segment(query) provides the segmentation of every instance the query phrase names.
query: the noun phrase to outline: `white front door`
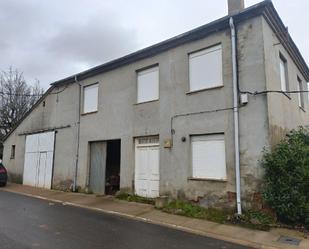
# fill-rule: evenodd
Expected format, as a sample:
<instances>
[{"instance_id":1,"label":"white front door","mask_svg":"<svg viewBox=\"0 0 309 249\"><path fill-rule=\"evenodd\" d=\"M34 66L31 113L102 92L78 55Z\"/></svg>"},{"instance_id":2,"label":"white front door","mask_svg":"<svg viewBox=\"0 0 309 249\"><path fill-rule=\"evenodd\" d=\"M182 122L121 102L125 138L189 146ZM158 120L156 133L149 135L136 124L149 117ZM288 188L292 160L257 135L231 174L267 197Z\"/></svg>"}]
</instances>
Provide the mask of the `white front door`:
<instances>
[{"instance_id":1,"label":"white front door","mask_svg":"<svg viewBox=\"0 0 309 249\"><path fill-rule=\"evenodd\" d=\"M46 132L37 134L29 135L26 138L25 158L24 165L23 184L38 187L50 189L51 188L52 176L53 157L54 149L54 132Z\"/></svg>"},{"instance_id":2,"label":"white front door","mask_svg":"<svg viewBox=\"0 0 309 249\"><path fill-rule=\"evenodd\" d=\"M159 196L159 179L160 181L159 172L159 142L158 137L148 137L144 138L136 138L135 157L135 193L140 196L154 198Z\"/></svg>"}]
</instances>

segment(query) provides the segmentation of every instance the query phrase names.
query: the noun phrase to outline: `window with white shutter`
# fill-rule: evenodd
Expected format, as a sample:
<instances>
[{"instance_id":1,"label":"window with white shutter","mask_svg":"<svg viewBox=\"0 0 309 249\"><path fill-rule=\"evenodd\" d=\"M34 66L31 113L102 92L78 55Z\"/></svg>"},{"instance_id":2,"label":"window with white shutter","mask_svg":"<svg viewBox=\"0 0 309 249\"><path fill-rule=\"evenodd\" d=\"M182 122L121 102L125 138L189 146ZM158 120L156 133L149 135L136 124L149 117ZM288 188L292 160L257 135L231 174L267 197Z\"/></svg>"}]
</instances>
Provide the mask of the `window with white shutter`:
<instances>
[{"instance_id":1,"label":"window with white shutter","mask_svg":"<svg viewBox=\"0 0 309 249\"><path fill-rule=\"evenodd\" d=\"M299 107L304 108L304 97L303 90L304 90L302 81L298 76L297 78L298 88L297 88L299 92L298 93Z\"/></svg>"},{"instance_id":2,"label":"window with white shutter","mask_svg":"<svg viewBox=\"0 0 309 249\"><path fill-rule=\"evenodd\" d=\"M281 91L285 91L284 92L288 90L288 79L287 64L286 60L280 53L280 77L281 87Z\"/></svg>"},{"instance_id":3,"label":"window with white shutter","mask_svg":"<svg viewBox=\"0 0 309 249\"><path fill-rule=\"evenodd\" d=\"M189 73L190 87L190 91L196 91L204 89L211 88L219 86L223 86L222 67L222 45L218 45L196 52L189 54Z\"/></svg>"},{"instance_id":4,"label":"window with white shutter","mask_svg":"<svg viewBox=\"0 0 309 249\"><path fill-rule=\"evenodd\" d=\"M225 147L225 143L224 134L217 134L213 135L191 136L192 163L192 178L205 179L226 180L226 166Z\"/></svg>"},{"instance_id":5,"label":"window with white shutter","mask_svg":"<svg viewBox=\"0 0 309 249\"><path fill-rule=\"evenodd\" d=\"M83 113L89 113L94 112L98 110L98 91L99 83L87 86L84 87L84 94L83 109Z\"/></svg>"},{"instance_id":6,"label":"window with white shutter","mask_svg":"<svg viewBox=\"0 0 309 249\"><path fill-rule=\"evenodd\" d=\"M159 68L160 67L156 66L151 68L143 70L137 72L137 103L141 103L156 100L160 99L159 98Z\"/></svg>"}]
</instances>

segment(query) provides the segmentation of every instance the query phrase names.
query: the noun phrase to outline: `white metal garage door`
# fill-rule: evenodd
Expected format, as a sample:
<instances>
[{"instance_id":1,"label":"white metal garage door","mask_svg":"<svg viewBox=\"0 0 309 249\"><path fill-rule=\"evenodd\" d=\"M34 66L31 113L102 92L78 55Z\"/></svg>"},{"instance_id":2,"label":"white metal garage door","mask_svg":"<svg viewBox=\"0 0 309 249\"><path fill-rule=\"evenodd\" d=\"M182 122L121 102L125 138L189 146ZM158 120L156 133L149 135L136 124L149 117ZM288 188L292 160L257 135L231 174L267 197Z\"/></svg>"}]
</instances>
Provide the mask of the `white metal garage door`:
<instances>
[{"instance_id":1,"label":"white metal garage door","mask_svg":"<svg viewBox=\"0 0 309 249\"><path fill-rule=\"evenodd\" d=\"M26 136L25 156L24 167L23 180L23 184L26 185L44 188L50 189L51 187L52 175L54 143L54 132L45 132Z\"/></svg>"},{"instance_id":2,"label":"white metal garage door","mask_svg":"<svg viewBox=\"0 0 309 249\"><path fill-rule=\"evenodd\" d=\"M140 196L154 198L159 196L159 178L160 180L159 173L159 141L158 137L148 137L144 138L136 138L135 157L135 193Z\"/></svg>"}]
</instances>

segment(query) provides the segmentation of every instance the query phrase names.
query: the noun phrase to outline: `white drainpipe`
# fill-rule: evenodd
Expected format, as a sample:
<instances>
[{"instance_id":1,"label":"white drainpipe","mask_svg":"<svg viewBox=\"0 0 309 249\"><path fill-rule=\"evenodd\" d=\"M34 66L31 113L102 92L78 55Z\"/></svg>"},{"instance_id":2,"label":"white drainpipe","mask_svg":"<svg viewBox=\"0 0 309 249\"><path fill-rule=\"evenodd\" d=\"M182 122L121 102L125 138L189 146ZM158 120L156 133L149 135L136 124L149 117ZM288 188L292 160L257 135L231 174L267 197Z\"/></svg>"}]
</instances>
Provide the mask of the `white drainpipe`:
<instances>
[{"instance_id":1,"label":"white drainpipe","mask_svg":"<svg viewBox=\"0 0 309 249\"><path fill-rule=\"evenodd\" d=\"M75 83L77 83L79 88L78 97L78 111L77 124L76 122L77 127L76 142L76 149L75 166L74 172L73 187L73 192L76 192L77 190L77 184L78 166L79 151L80 135L80 121L81 103L81 86L77 79L77 77L75 74Z\"/></svg>"},{"instance_id":2,"label":"white drainpipe","mask_svg":"<svg viewBox=\"0 0 309 249\"><path fill-rule=\"evenodd\" d=\"M232 17L230 17L229 24L230 22L231 36L232 50L233 84L233 98L234 128L235 146L235 160L236 186L237 208L237 214L240 215L242 214L241 199L241 189L240 174L239 141L239 122L238 101L238 84L237 65L236 44L236 38L234 22Z\"/></svg>"}]
</instances>

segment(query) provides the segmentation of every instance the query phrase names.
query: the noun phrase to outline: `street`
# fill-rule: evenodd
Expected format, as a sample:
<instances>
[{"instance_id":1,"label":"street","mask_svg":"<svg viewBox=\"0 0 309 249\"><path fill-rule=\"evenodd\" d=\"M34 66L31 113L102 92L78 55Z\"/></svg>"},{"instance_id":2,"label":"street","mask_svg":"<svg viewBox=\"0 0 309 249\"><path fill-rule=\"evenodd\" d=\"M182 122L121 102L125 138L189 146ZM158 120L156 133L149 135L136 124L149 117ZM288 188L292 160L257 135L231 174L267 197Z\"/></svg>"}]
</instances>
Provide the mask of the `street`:
<instances>
[{"instance_id":1,"label":"street","mask_svg":"<svg viewBox=\"0 0 309 249\"><path fill-rule=\"evenodd\" d=\"M195 249L204 248L214 249L218 248L227 249L245 249L245 247L205 237L199 236L160 226L124 218L117 216L64 205L60 203L54 203L13 193L2 191L0 190L0 249L6 249L10 248L19 249L31 248L56 249L61 248L68 249L72 248L77 249L97 248L116 249L127 249L131 248L136 249L167 249L171 248L184 249Z\"/></svg>"}]
</instances>

